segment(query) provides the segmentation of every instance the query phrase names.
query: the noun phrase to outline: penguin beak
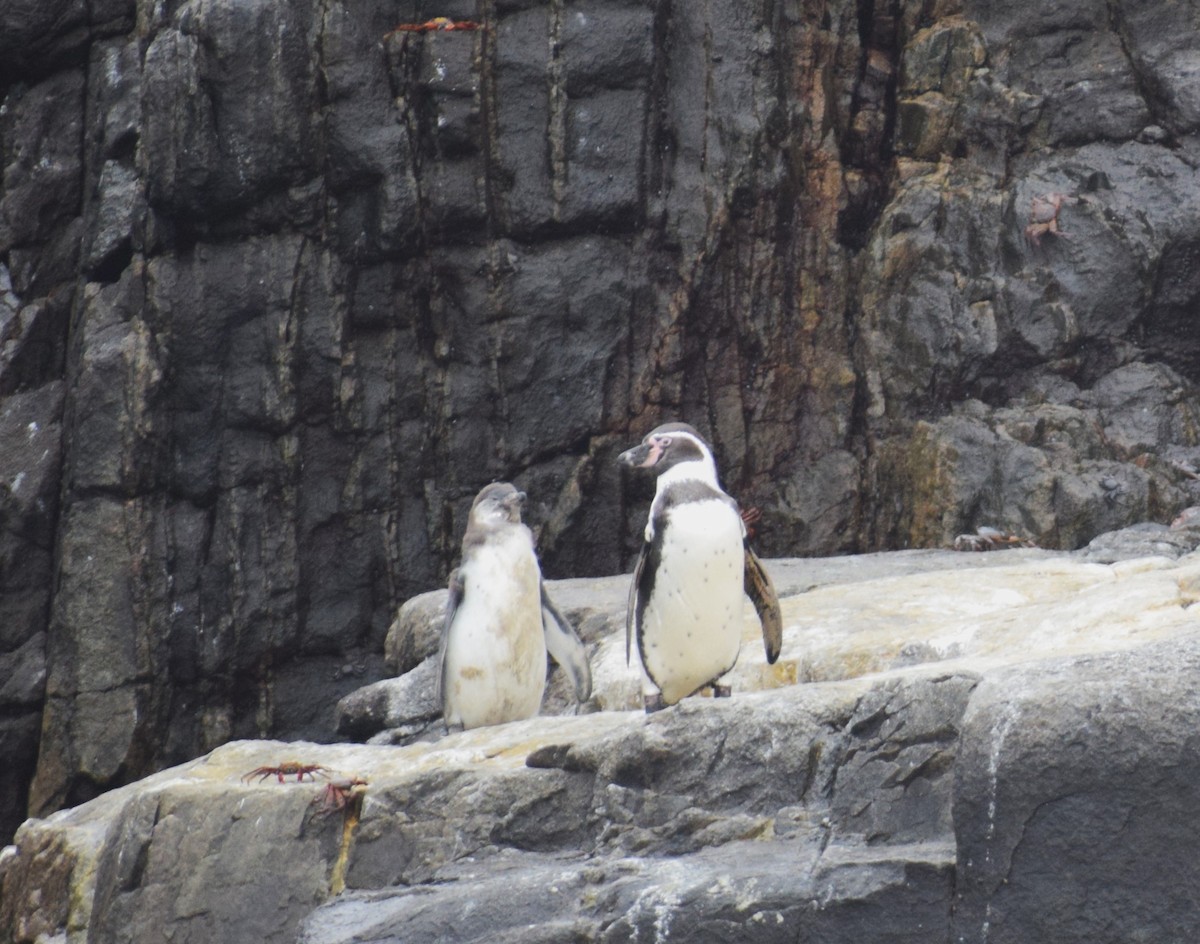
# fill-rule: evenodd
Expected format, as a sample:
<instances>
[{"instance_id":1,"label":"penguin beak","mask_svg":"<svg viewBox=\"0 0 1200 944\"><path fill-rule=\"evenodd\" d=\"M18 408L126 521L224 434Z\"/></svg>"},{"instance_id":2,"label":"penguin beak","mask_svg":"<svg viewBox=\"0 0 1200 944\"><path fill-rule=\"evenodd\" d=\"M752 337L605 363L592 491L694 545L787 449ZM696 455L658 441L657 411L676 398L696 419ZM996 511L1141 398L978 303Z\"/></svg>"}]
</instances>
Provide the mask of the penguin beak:
<instances>
[{"instance_id":1,"label":"penguin beak","mask_svg":"<svg viewBox=\"0 0 1200 944\"><path fill-rule=\"evenodd\" d=\"M502 504L508 513L510 520L518 523L521 519L521 510L527 498L526 493L518 491L506 497L502 502Z\"/></svg>"},{"instance_id":2,"label":"penguin beak","mask_svg":"<svg viewBox=\"0 0 1200 944\"><path fill-rule=\"evenodd\" d=\"M618 460L621 464L634 468L648 468L654 466L661 457L663 450L654 440L640 444L620 454Z\"/></svg>"}]
</instances>

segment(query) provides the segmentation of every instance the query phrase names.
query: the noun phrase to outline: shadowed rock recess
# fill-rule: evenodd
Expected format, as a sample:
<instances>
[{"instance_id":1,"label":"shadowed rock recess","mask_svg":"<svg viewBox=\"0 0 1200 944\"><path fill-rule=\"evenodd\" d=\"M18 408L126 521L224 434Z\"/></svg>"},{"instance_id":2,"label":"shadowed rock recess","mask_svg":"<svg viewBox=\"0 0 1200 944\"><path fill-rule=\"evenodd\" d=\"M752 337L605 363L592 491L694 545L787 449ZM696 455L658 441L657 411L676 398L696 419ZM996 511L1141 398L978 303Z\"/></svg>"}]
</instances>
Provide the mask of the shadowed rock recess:
<instances>
[{"instance_id":1,"label":"shadowed rock recess","mask_svg":"<svg viewBox=\"0 0 1200 944\"><path fill-rule=\"evenodd\" d=\"M79 804L237 740L364 737L402 696L368 685L420 665L421 644L385 638L401 602L445 583L473 494L495 478L523 487L548 577L611 576L629 564L643 523L649 487L622 483L614 456L662 420L687 419L712 437L727 490L762 511L757 546L771 558L937 547L987 524L1062 550L1200 502L1200 97L1198 0L836 0L694 3L677 0L448 0L444 5L376 0L0 0L0 841L25 819ZM1020 841L967 778L954 820L1000 836L951 885L985 939L1038 940L1022 921L1090 896L1063 859L1053 901L1007 877L1033 848L1071 853L1069 823L1107 821L1115 850L1140 813L1108 793L1098 784L1037 812ZM821 727L844 732L858 708L796 689L743 720L756 745L784 712L794 749L811 758ZM631 924L606 929L615 938L689 933L632 858L620 885L594 885ZM699 816L773 817L817 891L832 862L808 827L778 825L779 800L735 784ZM911 872L918 895L940 903L952 873L942 831L920 858L837 865L829 882ZM572 841L530 828L506 847L526 885L489 873L495 895L538 890ZM551 771L519 775L564 791L562 829L599 838L576 791L629 790L624 778ZM1162 776L1162 816L1188 829L1187 751L1173 773L1138 766L1136 752L1176 742L1148 731L1123 758L1132 776ZM714 921L737 921L760 846L737 856ZM707 851L671 894L706 902L721 855ZM208 812L122 812L130 836ZM1058 194L1057 230L1026 232L1035 198ZM480 22L478 31L391 32L435 15ZM1104 938L1104 914L1058 926L1054 940ZM1019 705L1004 743L1038 758L1039 747ZM822 939L815 905L769 931ZM141 888L154 859L104 865L131 871L100 895ZM677 813L637 808L637 829L680 832ZM671 740L682 719L637 723L667 738L669 756L705 756ZM1048 774L1091 770L1084 753L1050 752ZM419 712L391 729L402 742L429 723ZM679 709L678 719L750 710L706 705ZM77 839L36 833L51 859ZM653 782L657 748L629 763ZM1014 692L1057 690L1049 677L1023 680ZM1148 858L1187 877L1167 846ZM1186 676L1183 649L1159 660ZM1078 716L1117 738L1115 720ZM825 753L803 768L821 783ZM862 672L881 668L866 646Z\"/></svg>"}]
</instances>

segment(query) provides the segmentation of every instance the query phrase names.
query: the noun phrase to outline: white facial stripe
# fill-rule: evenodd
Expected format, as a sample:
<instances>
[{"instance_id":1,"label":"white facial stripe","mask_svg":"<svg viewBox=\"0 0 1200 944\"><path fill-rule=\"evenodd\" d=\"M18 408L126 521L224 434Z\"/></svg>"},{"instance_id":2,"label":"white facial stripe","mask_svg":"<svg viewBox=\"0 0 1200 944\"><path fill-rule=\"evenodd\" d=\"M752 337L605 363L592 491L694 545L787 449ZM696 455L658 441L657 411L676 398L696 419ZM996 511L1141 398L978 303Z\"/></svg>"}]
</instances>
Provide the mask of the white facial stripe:
<instances>
[{"instance_id":1,"label":"white facial stripe","mask_svg":"<svg viewBox=\"0 0 1200 944\"><path fill-rule=\"evenodd\" d=\"M665 491L674 484L689 481L700 481L718 491L722 491L719 485L714 461L710 452L699 439L686 433L673 433L669 435L688 438L696 443L702 454L702 458L678 463L660 474L656 480L656 491L644 533L646 542L653 540L655 533L653 522L662 507Z\"/></svg>"}]
</instances>

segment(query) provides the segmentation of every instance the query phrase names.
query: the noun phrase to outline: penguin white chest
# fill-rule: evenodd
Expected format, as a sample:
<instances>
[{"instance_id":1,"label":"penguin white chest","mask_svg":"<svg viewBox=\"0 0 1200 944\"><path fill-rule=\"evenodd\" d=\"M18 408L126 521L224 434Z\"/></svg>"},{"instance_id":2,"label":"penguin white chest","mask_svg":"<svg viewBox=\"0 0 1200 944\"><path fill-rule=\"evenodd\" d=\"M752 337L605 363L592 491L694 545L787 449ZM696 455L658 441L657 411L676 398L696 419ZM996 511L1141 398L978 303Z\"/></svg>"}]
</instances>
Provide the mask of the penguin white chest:
<instances>
[{"instance_id":1,"label":"penguin white chest","mask_svg":"<svg viewBox=\"0 0 1200 944\"><path fill-rule=\"evenodd\" d=\"M639 648L647 674L659 688L667 704L674 703L732 669L740 650L744 588L744 554L741 522L734 508L722 500L688 502L672 508L662 530L660 552L639 630Z\"/></svg>"},{"instance_id":2,"label":"penguin white chest","mask_svg":"<svg viewBox=\"0 0 1200 944\"><path fill-rule=\"evenodd\" d=\"M542 622L539 569L528 530L524 527L478 548L459 570L464 584L463 596L449 629L443 669L443 705L446 723L470 728L533 717L539 712L545 684L546 650Z\"/></svg>"}]
</instances>

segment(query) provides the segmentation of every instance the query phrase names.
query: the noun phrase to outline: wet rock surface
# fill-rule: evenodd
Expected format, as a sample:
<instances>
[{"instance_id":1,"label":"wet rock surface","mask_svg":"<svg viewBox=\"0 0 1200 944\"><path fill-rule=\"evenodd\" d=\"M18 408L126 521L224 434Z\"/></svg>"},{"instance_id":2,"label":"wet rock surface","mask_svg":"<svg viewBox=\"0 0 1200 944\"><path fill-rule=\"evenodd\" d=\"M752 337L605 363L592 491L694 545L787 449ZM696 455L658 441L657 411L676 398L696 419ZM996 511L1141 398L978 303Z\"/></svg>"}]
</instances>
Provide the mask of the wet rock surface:
<instances>
[{"instance_id":1,"label":"wet rock surface","mask_svg":"<svg viewBox=\"0 0 1200 944\"><path fill-rule=\"evenodd\" d=\"M650 492L622 482L612 457L663 419L689 419L712 437L728 491L763 512L757 540L772 557L943 546L985 524L1064 550L1144 520L1163 524L1200 499L1200 360L1193 320L1200 298L1195 3L822 2L688 8L669 2L447 4L436 12L484 23L481 31L392 32L430 12L412 3L11 0L0 6L0 680L0 832L244 737L336 739L341 717L328 707L392 673L381 652L400 603L445 583L473 494L491 479L511 479L524 489L549 577L611 576L632 559ZM1060 194L1056 227L1028 234L1035 201Z\"/></svg>"},{"instance_id":2,"label":"wet rock surface","mask_svg":"<svg viewBox=\"0 0 1200 944\"><path fill-rule=\"evenodd\" d=\"M0 926L14 943L57 934L96 942L211 941L377 942L630 940L1006 942L1032 944L1185 936L1200 914L1178 887L1195 877L1187 841L1197 810L1194 717L1200 706L1200 635L1191 609L1200 598L1200 562L1195 551L1101 564L1073 555L1028 549L980 554L928 551L767 563L784 595L785 649L773 675L748 644L731 699L692 697L665 711L615 710L538 718L392 746L243 740L47 819L28 821L0 862ZM597 701L614 702L637 679L610 660L624 629L595 630ZM571 580L549 589L565 601L582 589ZM342 808L330 801L331 788L359 791ZM322 767L300 780L288 762Z\"/></svg>"}]
</instances>

